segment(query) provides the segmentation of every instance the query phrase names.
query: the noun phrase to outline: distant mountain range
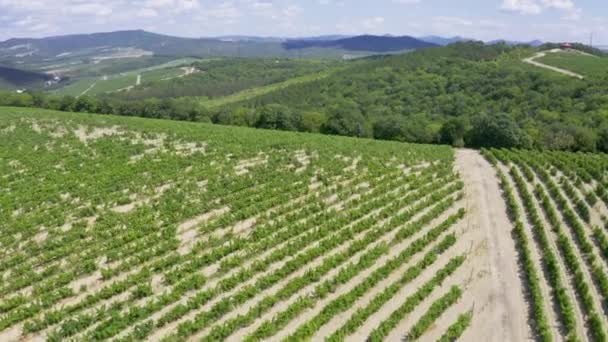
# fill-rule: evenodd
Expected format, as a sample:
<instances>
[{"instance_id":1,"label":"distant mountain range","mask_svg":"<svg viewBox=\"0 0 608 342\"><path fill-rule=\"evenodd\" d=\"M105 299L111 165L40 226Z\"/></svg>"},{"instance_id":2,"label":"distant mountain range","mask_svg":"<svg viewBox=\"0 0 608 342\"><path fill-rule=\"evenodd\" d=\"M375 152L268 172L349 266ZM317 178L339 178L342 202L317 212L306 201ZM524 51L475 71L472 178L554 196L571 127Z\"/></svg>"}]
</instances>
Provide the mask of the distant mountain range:
<instances>
[{"instance_id":1,"label":"distant mountain range","mask_svg":"<svg viewBox=\"0 0 608 342\"><path fill-rule=\"evenodd\" d=\"M279 37L261 37L257 36L235 35L225 36L213 37L219 40L226 41L239 42L281 42L281 43L295 38ZM294 39L301 40L305 40L318 41L320 40L325 41L343 39L353 37L346 35L325 35L321 36L317 36L296 38Z\"/></svg>"},{"instance_id":2,"label":"distant mountain range","mask_svg":"<svg viewBox=\"0 0 608 342\"><path fill-rule=\"evenodd\" d=\"M72 70L75 65L112 64L114 60L124 60L138 58L153 58L160 59L186 57L249 57L282 58L349 58L388 54L447 45L452 43L473 40L468 38L456 36L452 37L428 36L418 38L409 36L375 35L348 36L344 35L328 35L298 38L266 37L239 35L205 38L185 38L153 33L141 30L132 30L101 33L68 35L42 38L22 38L10 39L0 43L0 65L11 69L0 70L0 78L5 78L4 84L15 84L10 80L16 74L15 70L22 69L66 76L67 70ZM523 44L515 41L493 41L488 44L503 42L509 44ZM541 45L540 40L525 43L535 46ZM22 79L31 80L33 75L23 75Z\"/></svg>"},{"instance_id":3,"label":"distant mountain range","mask_svg":"<svg viewBox=\"0 0 608 342\"><path fill-rule=\"evenodd\" d=\"M138 30L101 33L69 35L43 38L22 38L10 39L0 43L0 65L18 66L58 62L67 63L71 60L101 60L150 56L185 56L208 57L218 56L233 57L332 57L337 58L352 54L364 56L372 53L381 54L436 46L436 44L422 41L412 37L375 36L371 35L355 36L332 35L294 39L275 37L237 36L227 36L212 38L187 38L164 35Z\"/></svg>"},{"instance_id":4,"label":"distant mountain range","mask_svg":"<svg viewBox=\"0 0 608 342\"><path fill-rule=\"evenodd\" d=\"M494 41L489 41L485 43L491 45L495 44L499 44L503 43L509 45L529 45L534 47L538 47L544 44L545 43L539 40L527 41L528 42L521 41L501 40L492 40Z\"/></svg>"},{"instance_id":5,"label":"distant mountain range","mask_svg":"<svg viewBox=\"0 0 608 342\"><path fill-rule=\"evenodd\" d=\"M334 40L324 40L320 39L316 40L305 39L289 40L283 43L283 47L288 50L304 49L309 48L334 48L343 49L349 51L365 51L381 53L435 47L438 45L407 36L398 37L384 36L364 35Z\"/></svg>"},{"instance_id":6,"label":"distant mountain range","mask_svg":"<svg viewBox=\"0 0 608 342\"><path fill-rule=\"evenodd\" d=\"M447 37L449 38L437 36L425 36L417 38L423 41L443 46L458 42L472 41L475 39L461 37L457 36L453 37Z\"/></svg>"},{"instance_id":7,"label":"distant mountain range","mask_svg":"<svg viewBox=\"0 0 608 342\"><path fill-rule=\"evenodd\" d=\"M334 56L340 56L340 50L344 53L356 51L361 52L383 53L433 47L472 39L455 36L450 38L435 36L420 37L364 35L356 36L330 35L292 39L280 37L228 36L212 38L185 38L153 33L141 30L101 33L69 35L43 38L18 38L0 42L0 65L17 60L22 61L64 59L76 57L81 58L109 58L134 57L150 55L175 56L231 56L254 57L280 57L301 56L301 50L312 48L334 50ZM543 43L538 41L528 42L536 46ZM505 41L510 45L520 42Z\"/></svg>"}]
</instances>

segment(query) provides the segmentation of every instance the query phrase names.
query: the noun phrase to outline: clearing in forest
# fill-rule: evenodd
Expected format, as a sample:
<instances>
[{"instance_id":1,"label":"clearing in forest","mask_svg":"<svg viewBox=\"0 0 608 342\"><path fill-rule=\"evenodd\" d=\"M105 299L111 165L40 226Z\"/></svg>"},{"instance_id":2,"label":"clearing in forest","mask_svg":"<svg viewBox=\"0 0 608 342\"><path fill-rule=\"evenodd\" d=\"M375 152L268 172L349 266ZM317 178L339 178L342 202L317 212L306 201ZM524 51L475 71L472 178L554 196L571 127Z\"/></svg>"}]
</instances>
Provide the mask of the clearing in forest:
<instances>
[{"instance_id":1,"label":"clearing in forest","mask_svg":"<svg viewBox=\"0 0 608 342\"><path fill-rule=\"evenodd\" d=\"M568 66L569 68L570 64L554 63L555 59L554 55L561 54L559 49L553 50L540 52L531 57L523 59L523 62L542 68L550 70L568 76L574 77L580 79L584 79L584 76L568 69L563 68ZM579 56L577 53L573 55Z\"/></svg>"}]
</instances>

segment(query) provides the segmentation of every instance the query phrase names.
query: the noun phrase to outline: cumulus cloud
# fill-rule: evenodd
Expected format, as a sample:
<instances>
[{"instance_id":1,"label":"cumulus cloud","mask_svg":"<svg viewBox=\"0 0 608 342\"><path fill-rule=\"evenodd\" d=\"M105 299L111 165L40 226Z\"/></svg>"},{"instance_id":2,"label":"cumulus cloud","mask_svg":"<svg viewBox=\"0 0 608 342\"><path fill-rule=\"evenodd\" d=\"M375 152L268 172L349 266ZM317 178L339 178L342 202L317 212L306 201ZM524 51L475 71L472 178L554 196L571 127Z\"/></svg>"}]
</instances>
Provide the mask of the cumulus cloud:
<instances>
[{"instance_id":1,"label":"cumulus cloud","mask_svg":"<svg viewBox=\"0 0 608 342\"><path fill-rule=\"evenodd\" d=\"M459 35L493 39L500 38L515 38L526 35L550 36L559 40L564 31L550 31L547 27L535 28L533 22L523 25L513 18L498 15L501 11L527 15L547 14L542 21L570 25L563 29L569 32L580 32L584 28L600 33L605 32L607 12L582 10L587 8L583 1L571 0L470 0L460 1L390 0L360 1L357 5L353 1L339 0L69 0L0 0L0 39L28 36L46 36L58 34L84 33L141 28L158 30L162 33L196 37L241 34L287 36L300 36L312 34L331 34L335 33L354 34L368 33L381 34L385 33L415 35L437 34L442 35ZM462 10L481 2L490 6L481 6L469 15L462 14ZM603 17L602 24L596 24L591 20L592 16ZM439 14L435 9L437 3L446 4ZM455 11L447 11L451 5Z\"/></svg>"},{"instance_id":2,"label":"cumulus cloud","mask_svg":"<svg viewBox=\"0 0 608 342\"><path fill-rule=\"evenodd\" d=\"M518 12L524 14L538 14L542 11L542 7L534 0L504 0L501 7L503 10L510 11Z\"/></svg>"},{"instance_id":3,"label":"cumulus cloud","mask_svg":"<svg viewBox=\"0 0 608 342\"><path fill-rule=\"evenodd\" d=\"M110 6L94 3L83 3L81 4L74 4L66 8L66 9L70 14L81 15L106 16L112 14L113 10Z\"/></svg>"},{"instance_id":4,"label":"cumulus cloud","mask_svg":"<svg viewBox=\"0 0 608 342\"><path fill-rule=\"evenodd\" d=\"M566 12L566 16L572 19L580 17L582 10L577 8L573 0L503 0L501 7L502 10L516 12L526 15L534 15L542 13L545 9L554 9L561 10Z\"/></svg>"},{"instance_id":5,"label":"cumulus cloud","mask_svg":"<svg viewBox=\"0 0 608 342\"><path fill-rule=\"evenodd\" d=\"M376 17L367 18L362 21L362 25L365 29L374 30L378 29L385 22L385 18L380 16L374 16Z\"/></svg>"}]
</instances>

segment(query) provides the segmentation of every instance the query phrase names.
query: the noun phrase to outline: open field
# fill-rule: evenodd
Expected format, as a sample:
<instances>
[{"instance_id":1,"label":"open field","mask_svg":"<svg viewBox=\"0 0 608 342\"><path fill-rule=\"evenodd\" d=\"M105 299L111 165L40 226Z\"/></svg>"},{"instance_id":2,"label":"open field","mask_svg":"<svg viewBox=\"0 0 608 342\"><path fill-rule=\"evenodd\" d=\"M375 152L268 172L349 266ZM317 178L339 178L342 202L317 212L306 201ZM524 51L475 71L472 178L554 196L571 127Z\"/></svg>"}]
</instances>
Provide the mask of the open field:
<instances>
[{"instance_id":1,"label":"open field","mask_svg":"<svg viewBox=\"0 0 608 342\"><path fill-rule=\"evenodd\" d=\"M532 336L525 294L518 267L516 251L494 169L478 152L444 147L142 119L9 108L0 108L0 204L0 340L182 340L228 341L287 340L397 340L404 338L427 340L460 336L467 341L522 341Z\"/></svg>"},{"instance_id":2,"label":"open field","mask_svg":"<svg viewBox=\"0 0 608 342\"><path fill-rule=\"evenodd\" d=\"M595 56L591 55L571 52L556 52L547 54L543 57L536 59L540 62L552 66L568 70L582 75L588 77L605 76L608 72L608 58Z\"/></svg>"},{"instance_id":3,"label":"open field","mask_svg":"<svg viewBox=\"0 0 608 342\"><path fill-rule=\"evenodd\" d=\"M562 340L575 341L606 341L606 334L608 311L608 236L606 228L606 219L608 215L608 196L606 177L608 162L605 155L556 152L537 152L495 150L486 152L487 157L495 166L498 171L508 204L510 215L515 225L514 234L527 285L527 294L533 308L533 329L542 341Z\"/></svg>"},{"instance_id":4,"label":"open field","mask_svg":"<svg viewBox=\"0 0 608 342\"><path fill-rule=\"evenodd\" d=\"M130 73L125 75L119 75L106 78L84 78L62 88L56 90L54 94L78 96L84 95L93 96L103 94L109 92L115 92L128 87L136 85L137 75Z\"/></svg>"},{"instance_id":5,"label":"open field","mask_svg":"<svg viewBox=\"0 0 608 342\"><path fill-rule=\"evenodd\" d=\"M546 63L542 60L548 56L550 59L555 57L553 55L560 54L559 50L552 50L550 51L542 51L535 54L534 56L523 59L523 62L536 67L554 72L560 74L580 79L584 79L585 76L577 73L570 69L566 69L562 67L558 67L556 64ZM566 67L568 66L566 63Z\"/></svg>"},{"instance_id":6,"label":"open field","mask_svg":"<svg viewBox=\"0 0 608 342\"><path fill-rule=\"evenodd\" d=\"M91 76L81 77L69 84L53 91L54 94L61 95L68 95L77 96L85 94L91 96L99 95L109 92L113 92L136 85L137 75L141 75L142 82L149 81L159 81L165 78L176 77L184 73L181 67L197 62L204 62L204 60L193 58L181 58L159 64L148 66L143 61L140 65L132 61L128 64L124 65L116 64L116 71L132 66L130 70L114 74L109 74L105 76ZM100 65L92 65L87 67L83 67L78 73L86 75L91 74L96 74L102 71L113 71L106 65L106 69L101 69Z\"/></svg>"}]
</instances>

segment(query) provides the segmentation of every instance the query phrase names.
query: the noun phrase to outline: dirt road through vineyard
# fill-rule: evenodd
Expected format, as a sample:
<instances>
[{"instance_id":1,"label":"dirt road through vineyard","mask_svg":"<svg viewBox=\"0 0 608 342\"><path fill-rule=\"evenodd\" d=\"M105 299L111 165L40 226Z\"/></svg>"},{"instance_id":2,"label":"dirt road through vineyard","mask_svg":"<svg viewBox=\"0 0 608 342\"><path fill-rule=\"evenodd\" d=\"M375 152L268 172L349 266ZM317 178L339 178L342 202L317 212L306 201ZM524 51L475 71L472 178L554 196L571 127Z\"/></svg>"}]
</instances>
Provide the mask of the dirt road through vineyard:
<instances>
[{"instance_id":1,"label":"dirt road through vineyard","mask_svg":"<svg viewBox=\"0 0 608 342\"><path fill-rule=\"evenodd\" d=\"M519 273L518 256L511 233L512 225L507 216L506 209L494 168L484 159L478 151L461 149L456 152L456 167L465 184L467 210L469 219L468 228L475 232L471 241L472 250L475 255L468 255L473 260L472 279L467 293L474 296L474 314L471 328L466 331L462 338L463 341L525 341L531 338L531 330L528 323L528 306L525 300L522 280Z\"/></svg>"}]
</instances>

